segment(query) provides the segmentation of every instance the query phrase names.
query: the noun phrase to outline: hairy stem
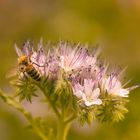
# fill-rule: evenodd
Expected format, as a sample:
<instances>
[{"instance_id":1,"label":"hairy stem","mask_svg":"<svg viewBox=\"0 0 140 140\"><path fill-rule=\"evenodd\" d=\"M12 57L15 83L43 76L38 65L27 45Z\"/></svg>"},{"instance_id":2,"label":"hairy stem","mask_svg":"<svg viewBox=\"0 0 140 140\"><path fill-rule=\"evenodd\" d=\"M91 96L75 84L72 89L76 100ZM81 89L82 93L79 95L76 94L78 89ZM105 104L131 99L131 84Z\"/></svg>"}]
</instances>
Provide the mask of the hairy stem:
<instances>
[{"instance_id":1,"label":"hairy stem","mask_svg":"<svg viewBox=\"0 0 140 140\"><path fill-rule=\"evenodd\" d=\"M76 117L76 115L73 115L66 120L65 121L66 124L72 122Z\"/></svg>"},{"instance_id":2,"label":"hairy stem","mask_svg":"<svg viewBox=\"0 0 140 140\"><path fill-rule=\"evenodd\" d=\"M57 132L57 140L66 140L67 139L67 135L70 127L71 126L71 122L75 119L75 115L73 115L69 117L68 118L69 115L67 111L69 110L65 108L66 109L62 110L61 115L61 117L58 123Z\"/></svg>"},{"instance_id":3,"label":"hairy stem","mask_svg":"<svg viewBox=\"0 0 140 140\"><path fill-rule=\"evenodd\" d=\"M41 88L43 87L38 85L39 88L43 93L47 99L54 112L59 119L61 117L59 112L56 107L51 100L48 94L44 88Z\"/></svg>"},{"instance_id":4,"label":"hairy stem","mask_svg":"<svg viewBox=\"0 0 140 140\"><path fill-rule=\"evenodd\" d=\"M40 85L38 85L38 86L43 93L46 97L49 103L49 104L52 108L52 109L56 115L58 119L57 134L56 139L59 140L66 140L66 139L68 132L68 131L70 127L70 125L73 120L74 118L75 120L75 116L70 116L72 117L67 118L67 114L66 116L67 109L61 108L63 109L59 112L56 106L50 98L50 97L46 90Z\"/></svg>"},{"instance_id":5,"label":"hairy stem","mask_svg":"<svg viewBox=\"0 0 140 140\"><path fill-rule=\"evenodd\" d=\"M57 135L57 140L66 140L69 128L70 128L70 123L66 123L62 121L60 121L59 123L58 121Z\"/></svg>"},{"instance_id":6,"label":"hairy stem","mask_svg":"<svg viewBox=\"0 0 140 140\"><path fill-rule=\"evenodd\" d=\"M16 101L13 97L9 96L8 96L0 90L0 96L2 100L3 98L3 101L7 103L9 105L21 112L26 118L28 120L32 126L37 135L43 140L48 140L47 136L38 128L38 125L37 127L34 121L34 119L31 114L31 113L26 110L25 109L20 103Z\"/></svg>"}]
</instances>

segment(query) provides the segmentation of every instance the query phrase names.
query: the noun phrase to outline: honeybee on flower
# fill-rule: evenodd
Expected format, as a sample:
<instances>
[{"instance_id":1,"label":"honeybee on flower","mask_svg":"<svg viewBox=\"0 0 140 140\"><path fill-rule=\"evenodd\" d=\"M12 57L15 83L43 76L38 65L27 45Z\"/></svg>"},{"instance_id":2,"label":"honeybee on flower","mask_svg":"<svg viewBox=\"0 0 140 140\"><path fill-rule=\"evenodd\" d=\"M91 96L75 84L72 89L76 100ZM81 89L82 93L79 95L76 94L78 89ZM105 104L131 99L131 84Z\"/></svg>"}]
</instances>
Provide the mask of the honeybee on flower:
<instances>
[{"instance_id":1,"label":"honeybee on flower","mask_svg":"<svg viewBox=\"0 0 140 140\"><path fill-rule=\"evenodd\" d=\"M59 80L61 73L63 76L61 77L68 81L72 89L73 95L77 97L78 103L81 103L87 106L101 105L103 102L101 95L106 93L106 91L109 95L113 95L122 97L128 97L129 92L134 89L138 86L134 86L129 88L124 88L119 78L119 74L117 74L113 73L108 76L108 66L103 65L105 64L100 65L100 60L99 62L98 57L100 50L101 49L97 49L91 54L88 49L87 45L83 45L79 44L73 46L76 48L72 48L70 43L64 42L59 42L58 44L58 48L52 49L51 50L47 48L47 52L43 47L43 43L41 41L38 45L38 48L36 52L27 40L27 42L24 45L22 50L15 46L16 51L18 55L18 60L19 71L29 76L33 79L37 81L39 81L44 77L49 77L56 81Z\"/></svg>"},{"instance_id":2,"label":"honeybee on flower","mask_svg":"<svg viewBox=\"0 0 140 140\"><path fill-rule=\"evenodd\" d=\"M17 73L19 73L18 78L12 84L16 86L17 90L16 95L19 95L19 100L21 101L25 99L31 103L33 96L39 97L36 93L39 89L45 96L45 100L49 106L56 115L61 122L57 123L63 126L58 127L57 136L50 137L56 140L59 135L59 129L64 127L64 125L69 125L76 118L82 125L85 123L91 124L94 119L96 119L102 122L117 122L120 120L124 119L124 114L128 112L126 105L129 101L128 99L130 91L138 87L139 86L126 87L127 83L123 84L122 81L122 76L125 70L120 71L122 72L117 72L117 69L113 70L110 69L109 65L110 64L106 65L100 61L99 56L100 49L95 49L93 53L89 52L88 45L76 44L78 45L73 45L67 42L59 42L54 48L54 45L50 44L46 47L43 47L43 42L40 41L37 49L33 48L33 47L28 40L24 45L22 49L16 46L15 47L16 51L18 55L18 69ZM18 106L16 102L12 103L13 98L6 96L1 92L0 95L4 101L13 106L17 109L21 111L33 124L33 128L37 121L33 121L30 114L29 114ZM43 123L43 127L39 127L37 122L37 128L42 130L38 133L43 132L40 136L46 139L46 134L44 137L45 131L41 128L46 128ZM42 124L42 120L40 124ZM49 133L49 137L51 136Z\"/></svg>"},{"instance_id":3,"label":"honeybee on flower","mask_svg":"<svg viewBox=\"0 0 140 140\"><path fill-rule=\"evenodd\" d=\"M39 68L42 67L44 68L45 67L44 63L45 64L44 62L43 65L38 63L39 60L42 59L40 60L47 59L43 57L44 55L42 54L41 56L40 53L44 53L41 47L40 49L39 47L38 51L38 55L35 57L36 52L34 52L32 47L31 47L29 42L26 42L23 47L23 50L19 49L15 44L15 48L18 55L18 63L19 73L20 71L23 75L27 75L33 79L37 81L40 81L41 79L41 74ZM32 60L34 59L38 60L36 61Z\"/></svg>"},{"instance_id":4,"label":"honeybee on flower","mask_svg":"<svg viewBox=\"0 0 140 140\"><path fill-rule=\"evenodd\" d=\"M15 43L15 49L18 56L18 62L17 67L8 72L6 76L8 78L12 77L18 73L19 73L20 76L27 77L29 76L30 77L36 81L40 81L43 76L48 77L48 75L56 75L58 68L58 63L56 59L55 60L56 56L52 54L54 53L46 53L43 47L43 45L41 41L39 42L37 51L34 51L32 46L31 45L29 41L25 42L22 49L20 49Z\"/></svg>"}]
</instances>

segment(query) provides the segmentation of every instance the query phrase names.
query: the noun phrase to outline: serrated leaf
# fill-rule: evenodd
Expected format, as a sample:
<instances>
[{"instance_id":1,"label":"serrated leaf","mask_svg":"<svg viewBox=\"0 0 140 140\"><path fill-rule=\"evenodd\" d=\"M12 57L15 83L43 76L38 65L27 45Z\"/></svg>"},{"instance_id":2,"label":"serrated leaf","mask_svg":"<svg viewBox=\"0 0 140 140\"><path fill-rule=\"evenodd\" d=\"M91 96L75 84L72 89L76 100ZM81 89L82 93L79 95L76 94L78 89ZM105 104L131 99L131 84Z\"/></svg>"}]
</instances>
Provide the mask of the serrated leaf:
<instances>
[{"instance_id":1,"label":"serrated leaf","mask_svg":"<svg viewBox=\"0 0 140 140\"><path fill-rule=\"evenodd\" d=\"M106 97L106 99L101 106L100 105L98 109L98 113L97 117L99 121L104 122L117 122L124 119L124 116L128 111L126 107L127 102L128 104L128 99L120 97L114 97L108 96L110 97Z\"/></svg>"},{"instance_id":2,"label":"serrated leaf","mask_svg":"<svg viewBox=\"0 0 140 140\"><path fill-rule=\"evenodd\" d=\"M12 82L13 85L16 86L17 90L17 96L19 96L19 100L20 102L25 99L30 102L32 102L32 98L33 96L37 97L37 94L35 93L37 89L33 82L29 79L28 80L23 78L22 80L21 78L17 80Z\"/></svg>"},{"instance_id":3,"label":"serrated leaf","mask_svg":"<svg viewBox=\"0 0 140 140\"><path fill-rule=\"evenodd\" d=\"M86 108L81 108L79 111L78 115L78 119L80 123L82 126L86 123L89 125L93 122L94 119L95 121L96 117L95 115L96 111L96 107L95 106L93 107L89 108L91 107L88 108L84 107Z\"/></svg>"}]
</instances>

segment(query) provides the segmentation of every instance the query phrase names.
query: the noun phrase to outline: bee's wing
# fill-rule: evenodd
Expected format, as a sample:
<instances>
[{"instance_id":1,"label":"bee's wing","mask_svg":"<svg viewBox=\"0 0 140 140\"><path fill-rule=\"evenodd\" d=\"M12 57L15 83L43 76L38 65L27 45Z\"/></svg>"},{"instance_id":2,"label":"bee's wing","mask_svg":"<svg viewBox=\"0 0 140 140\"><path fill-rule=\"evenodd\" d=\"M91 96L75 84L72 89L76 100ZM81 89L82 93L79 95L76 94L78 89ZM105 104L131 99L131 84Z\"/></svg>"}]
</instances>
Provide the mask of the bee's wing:
<instances>
[{"instance_id":1,"label":"bee's wing","mask_svg":"<svg viewBox=\"0 0 140 140\"><path fill-rule=\"evenodd\" d=\"M16 77L19 73L18 67L15 67L13 68L6 73L6 78L9 79Z\"/></svg>"},{"instance_id":2,"label":"bee's wing","mask_svg":"<svg viewBox=\"0 0 140 140\"><path fill-rule=\"evenodd\" d=\"M21 49L18 48L16 44L14 45L17 55L19 56L23 55L23 51L22 53Z\"/></svg>"}]
</instances>

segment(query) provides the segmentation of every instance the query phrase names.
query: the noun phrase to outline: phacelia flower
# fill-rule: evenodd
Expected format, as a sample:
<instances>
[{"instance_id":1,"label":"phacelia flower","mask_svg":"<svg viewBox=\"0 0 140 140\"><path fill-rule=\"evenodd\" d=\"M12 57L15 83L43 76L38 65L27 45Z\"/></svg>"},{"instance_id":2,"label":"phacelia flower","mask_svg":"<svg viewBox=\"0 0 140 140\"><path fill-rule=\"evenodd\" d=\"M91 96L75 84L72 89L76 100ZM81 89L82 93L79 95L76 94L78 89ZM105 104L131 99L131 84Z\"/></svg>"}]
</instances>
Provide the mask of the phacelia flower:
<instances>
[{"instance_id":1,"label":"phacelia flower","mask_svg":"<svg viewBox=\"0 0 140 140\"><path fill-rule=\"evenodd\" d=\"M120 73L119 75L112 73L109 77L108 74L108 67L103 64L101 65L100 61L97 59L98 53L100 51L94 51L94 55L91 55L88 51L87 47L83 46L79 44L73 48L72 48L70 44L60 42L58 46L60 47L56 48L52 50L47 49L47 53L43 47L43 46L42 42L39 43L38 48L35 52L29 42L26 42L23 47L23 51L16 46L15 48L17 53L20 59L20 56L25 56L29 58L28 63L33 65L36 70L38 71L42 78L43 77L50 77L56 80L60 77L62 71L61 70L63 69L65 73L65 79L69 81L71 86L73 90L73 94L87 106L96 105L100 105L102 104L102 100L100 98L100 93L105 94L106 92L110 95L114 95L122 97L128 97L129 92L137 87L137 86L132 87L128 88L124 88L119 78Z\"/></svg>"},{"instance_id":2,"label":"phacelia flower","mask_svg":"<svg viewBox=\"0 0 140 140\"><path fill-rule=\"evenodd\" d=\"M73 49L66 43L63 44L61 43L59 50L60 59L59 66L66 71L77 70L83 67L85 62L86 57L88 56L88 52L86 48L78 48L77 46Z\"/></svg>"},{"instance_id":3,"label":"phacelia flower","mask_svg":"<svg viewBox=\"0 0 140 140\"><path fill-rule=\"evenodd\" d=\"M46 61L47 58L44 50L42 45L39 45L37 52L34 51L32 55L31 54L31 58L30 58L35 68L39 71L41 75L45 75L46 74L46 70L47 66Z\"/></svg>"},{"instance_id":4,"label":"phacelia flower","mask_svg":"<svg viewBox=\"0 0 140 140\"><path fill-rule=\"evenodd\" d=\"M99 88L95 86L95 82L91 79L84 79L84 82L82 86L80 83L76 83L73 88L73 92L76 97L80 100L83 101L86 106L97 105L103 104L102 103L101 99L99 99L100 94L100 90Z\"/></svg>"},{"instance_id":5,"label":"phacelia flower","mask_svg":"<svg viewBox=\"0 0 140 140\"><path fill-rule=\"evenodd\" d=\"M107 65L102 62L98 59L99 49L94 50L94 52L90 53L86 45L82 45L80 44L76 45L72 45L66 42L60 42L52 49L53 45L49 43L49 47L44 48L42 42L40 42L37 49L33 48L33 46L27 41L24 45L22 50L16 46L15 47L18 56L19 76L16 84L15 84L18 88L18 94L21 100L26 99L31 101L32 96L36 96L37 87L42 91L58 117L64 117L65 108L67 112L64 119L66 123L67 122L76 117L82 124L86 122L89 123L95 118L101 121L111 121L116 122L123 119L125 113L127 113L126 103L128 102L128 96L131 90L133 90L139 86L134 86L125 88L127 84L122 84L122 74L125 71L118 72L118 69L113 69L113 72L107 63Z\"/></svg>"},{"instance_id":6,"label":"phacelia flower","mask_svg":"<svg viewBox=\"0 0 140 140\"><path fill-rule=\"evenodd\" d=\"M31 56L33 53L33 47L31 46L29 41L28 41L24 43L23 46L22 50L18 48L16 44L15 45L15 49L18 56L24 55L29 56Z\"/></svg>"},{"instance_id":7,"label":"phacelia flower","mask_svg":"<svg viewBox=\"0 0 140 140\"><path fill-rule=\"evenodd\" d=\"M129 92L129 88L124 88L121 83L117 75L113 73L111 74L107 77L108 76L104 77L103 76L103 81L102 85L104 92L108 92L106 93L110 94L123 97L128 97Z\"/></svg>"},{"instance_id":8,"label":"phacelia flower","mask_svg":"<svg viewBox=\"0 0 140 140\"><path fill-rule=\"evenodd\" d=\"M28 65L33 65L33 66L43 78L43 76L48 77L48 76L51 77L56 78L56 75L58 71L58 60L56 58L56 54L55 56L52 51L52 53L50 53L49 49L48 52L46 53L43 47L43 46L42 42L39 43L37 51L34 51L29 42L26 42L24 45L22 50L20 49L16 46L15 47L17 53L19 57L18 60L19 58L24 56L28 58ZM26 73L26 70L25 71Z\"/></svg>"}]
</instances>

